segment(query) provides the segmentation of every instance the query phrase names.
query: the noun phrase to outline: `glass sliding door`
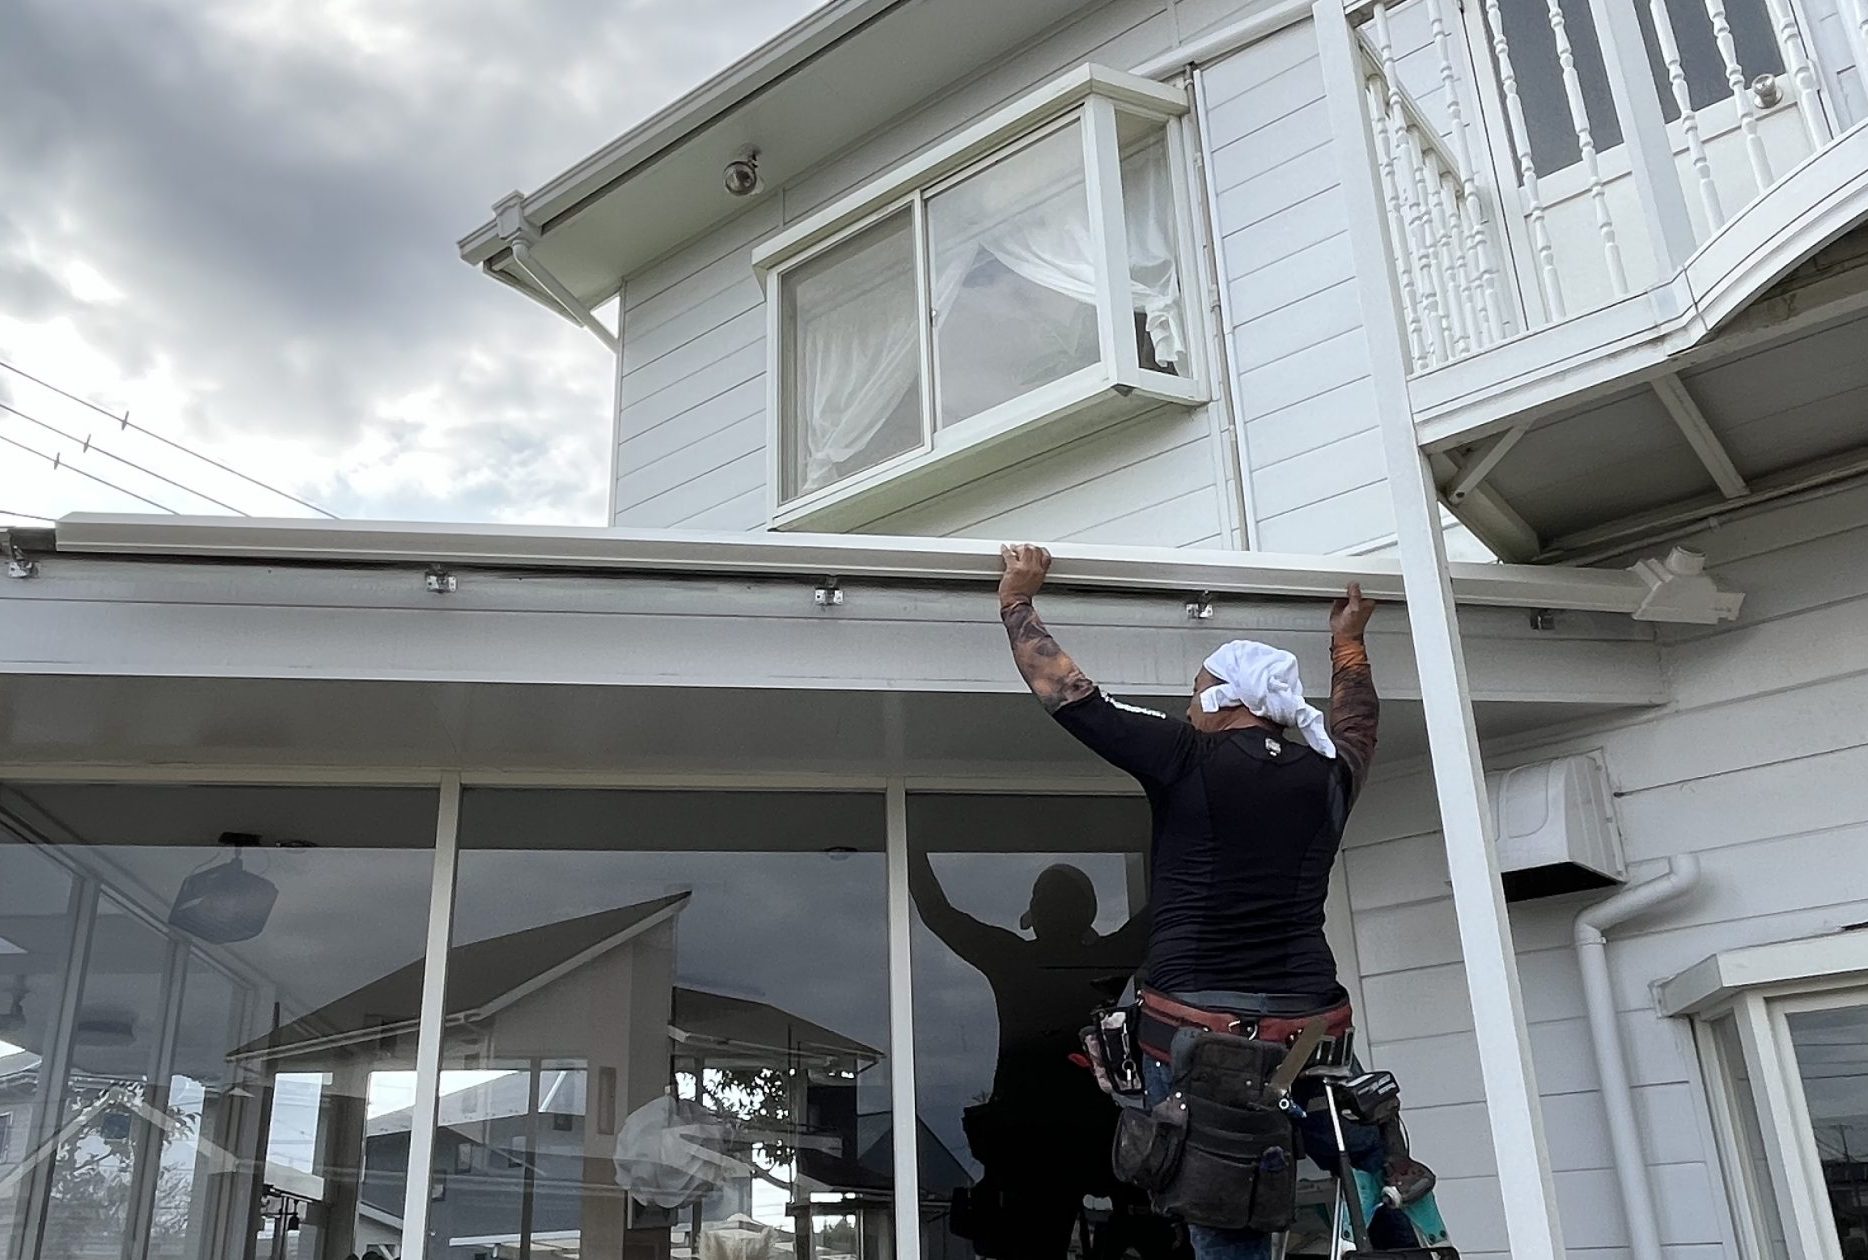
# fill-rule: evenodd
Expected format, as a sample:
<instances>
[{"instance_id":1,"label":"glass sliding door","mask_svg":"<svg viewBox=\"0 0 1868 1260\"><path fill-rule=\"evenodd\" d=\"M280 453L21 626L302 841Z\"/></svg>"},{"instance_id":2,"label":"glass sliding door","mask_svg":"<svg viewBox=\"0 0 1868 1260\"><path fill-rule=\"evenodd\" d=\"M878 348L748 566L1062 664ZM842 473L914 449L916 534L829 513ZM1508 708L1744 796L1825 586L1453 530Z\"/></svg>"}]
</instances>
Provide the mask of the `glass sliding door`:
<instances>
[{"instance_id":1,"label":"glass sliding door","mask_svg":"<svg viewBox=\"0 0 1868 1260\"><path fill-rule=\"evenodd\" d=\"M716 1260L757 1255L879 1260L892 1254L892 1117L889 1085L885 825L882 797L851 794L469 789L463 795L427 1253L438 1260L532 1260L579 1256Z\"/></svg>"},{"instance_id":2,"label":"glass sliding door","mask_svg":"<svg viewBox=\"0 0 1868 1260\"><path fill-rule=\"evenodd\" d=\"M409 1128L392 1121L410 1095L435 822L433 790L12 783L0 787L0 1096L9 1131L0 1159L0 1258L59 1260L334 1260L399 1256Z\"/></svg>"},{"instance_id":3,"label":"glass sliding door","mask_svg":"<svg viewBox=\"0 0 1868 1260\"><path fill-rule=\"evenodd\" d=\"M962 795L915 795L908 798L909 882L917 919L913 942L916 1093L921 1191L936 1210L923 1232L928 1256L964 1260L978 1254L1035 1260L1087 1254L1164 1254L1172 1236L1136 1196L1118 1188L1108 1170L1115 1107L1069 1058L1094 1008L1118 996L1142 961L1145 946L1146 852L1150 831L1147 805L1138 798Z\"/></svg>"}]
</instances>

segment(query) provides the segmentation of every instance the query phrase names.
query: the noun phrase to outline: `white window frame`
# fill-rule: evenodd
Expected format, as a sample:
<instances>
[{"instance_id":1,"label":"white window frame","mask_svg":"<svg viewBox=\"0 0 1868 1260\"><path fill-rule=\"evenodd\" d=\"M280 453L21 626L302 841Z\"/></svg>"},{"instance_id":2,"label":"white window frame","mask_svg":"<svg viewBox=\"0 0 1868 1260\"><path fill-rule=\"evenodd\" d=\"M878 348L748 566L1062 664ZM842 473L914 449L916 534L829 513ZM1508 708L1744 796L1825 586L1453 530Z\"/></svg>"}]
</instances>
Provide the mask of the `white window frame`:
<instances>
[{"instance_id":1,"label":"white window frame","mask_svg":"<svg viewBox=\"0 0 1868 1260\"><path fill-rule=\"evenodd\" d=\"M1711 1025L1721 1019L1732 1019L1741 1045L1786 1245L1791 1255L1816 1260L1843 1260L1788 1024L1789 1014L1868 1003L1868 930L1738 949L1718 954L1658 986L1657 994L1663 1014L1692 1016L1729 1198L1744 1253L1755 1260L1769 1258L1754 1178L1737 1136L1737 1084L1725 1069L1725 1054L1715 1043Z\"/></svg>"},{"instance_id":2,"label":"white window frame","mask_svg":"<svg viewBox=\"0 0 1868 1260\"><path fill-rule=\"evenodd\" d=\"M1212 401L1205 356L1206 332L1194 222L1186 92L1124 72L1087 64L1070 71L851 193L755 248L752 262L767 292L767 517L773 529L858 526L994 470L1164 403L1198 406ZM1081 127L1090 230L1101 250L1097 303L1099 362L957 423L940 427L929 315L927 199L1074 122ZM912 218L917 297L922 315L920 346L922 438L915 448L821 488L789 499L785 498L787 357L781 287L787 273L904 209ZM1140 368L1127 284L1130 273L1121 184L1117 113L1141 116L1160 123L1165 129L1191 369L1187 378Z\"/></svg>"}]
</instances>

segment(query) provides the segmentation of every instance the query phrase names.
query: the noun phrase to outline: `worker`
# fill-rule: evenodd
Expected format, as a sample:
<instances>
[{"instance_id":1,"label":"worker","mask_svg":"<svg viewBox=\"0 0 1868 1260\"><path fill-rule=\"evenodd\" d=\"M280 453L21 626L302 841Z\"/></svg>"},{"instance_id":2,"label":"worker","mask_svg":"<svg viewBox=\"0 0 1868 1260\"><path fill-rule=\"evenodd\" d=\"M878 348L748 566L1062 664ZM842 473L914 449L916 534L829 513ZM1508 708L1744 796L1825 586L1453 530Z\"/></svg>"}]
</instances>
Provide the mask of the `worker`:
<instances>
[{"instance_id":1,"label":"worker","mask_svg":"<svg viewBox=\"0 0 1868 1260\"><path fill-rule=\"evenodd\" d=\"M1148 794L1153 816L1149 901L1152 920L1135 1013L1148 1106L1153 1107L1177 1089L1175 1046L1197 1036L1231 1036L1259 1049L1295 1044L1313 1021L1334 1045L1347 1045L1352 1015L1323 928L1330 873L1351 806L1365 783L1376 744L1378 702L1363 636L1375 606L1354 583L1330 611L1332 682L1330 719L1305 702L1293 656L1260 643L1235 641L1214 652L1194 678L1185 723L1107 696L1058 645L1033 604L1051 569L1050 553L1034 545L1004 547L999 605L1017 668L1056 722L1104 760L1137 779ZM1406 1213L1419 1246L1446 1243L1431 1196L1433 1174L1409 1155L1390 1088L1380 1114L1345 1123L1343 1138L1365 1218L1383 1205ZM1198 1260L1254 1260L1271 1255L1268 1230L1204 1223L1187 1212L1188 1231ZM1304 1151L1331 1170L1339 1153L1330 1116L1313 1098L1301 1124ZM1279 1165L1280 1191L1294 1195L1294 1176Z\"/></svg>"}]
</instances>

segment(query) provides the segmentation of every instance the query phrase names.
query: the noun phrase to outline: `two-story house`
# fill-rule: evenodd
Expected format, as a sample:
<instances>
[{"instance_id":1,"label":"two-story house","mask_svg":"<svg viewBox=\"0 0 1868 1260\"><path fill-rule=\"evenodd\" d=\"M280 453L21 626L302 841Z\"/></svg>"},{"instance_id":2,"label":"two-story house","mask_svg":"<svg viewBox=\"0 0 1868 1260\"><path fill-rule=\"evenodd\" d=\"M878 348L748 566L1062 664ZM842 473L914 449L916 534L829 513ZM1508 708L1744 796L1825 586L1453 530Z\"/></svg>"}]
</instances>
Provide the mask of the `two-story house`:
<instances>
[{"instance_id":1,"label":"two-story house","mask_svg":"<svg viewBox=\"0 0 1868 1260\"><path fill-rule=\"evenodd\" d=\"M78 516L10 535L0 602L0 1257L404 1257L969 1256L997 1209L1022 1212L1016 1154L990 1142L993 1091L1026 999L1091 1005L1130 969L1148 881L1144 803L1044 720L1008 663L991 595L1000 541L1043 541L1059 556L1046 619L1112 692L1178 707L1206 650L1238 635L1289 644L1324 692L1327 601L1353 580L1386 602L1370 632L1383 707L1380 754L1337 867L1329 928L1368 1060L1394 1070L1462 1254L1650 1260L1854 1256L1868 1246L1868 857L1868 563L1868 3L1833 0L837 0L535 191L511 194L459 245L463 257L614 350L610 524L592 529ZM1024 961L1060 879L1095 916L1066 983ZM1055 1245L1163 1254L1149 1222L1094 1193ZM462 1117L496 1096L497 1141L460 1141ZM625 924L567 946L566 924Z\"/></svg>"}]
</instances>

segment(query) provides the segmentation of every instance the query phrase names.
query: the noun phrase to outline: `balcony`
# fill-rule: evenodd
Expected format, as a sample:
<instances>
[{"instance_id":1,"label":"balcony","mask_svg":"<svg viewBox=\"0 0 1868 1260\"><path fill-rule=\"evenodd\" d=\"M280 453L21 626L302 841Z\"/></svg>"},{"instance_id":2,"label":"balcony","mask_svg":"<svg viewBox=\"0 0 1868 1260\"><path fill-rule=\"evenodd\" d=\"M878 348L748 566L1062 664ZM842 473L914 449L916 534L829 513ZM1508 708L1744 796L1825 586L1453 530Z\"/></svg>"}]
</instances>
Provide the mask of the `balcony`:
<instances>
[{"instance_id":1,"label":"balcony","mask_svg":"<svg viewBox=\"0 0 1868 1260\"><path fill-rule=\"evenodd\" d=\"M1820 476L1859 475L1868 439L1868 374L1847 371L1867 344L1868 252L1851 232L1868 213L1868 0L1354 0L1345 7L1361 49L1364 97L1410 369L1410 404L1447 502L1504 557L1572 560L1612 548L1646 522L1686 519ZM1765 440L1776 399L1734 404L1735 365L1740 383L1781 382L1790 396L1812 371L1829 378L1831 406L1803 416L1796 440Z\"/></svg>"}]
</instances>

